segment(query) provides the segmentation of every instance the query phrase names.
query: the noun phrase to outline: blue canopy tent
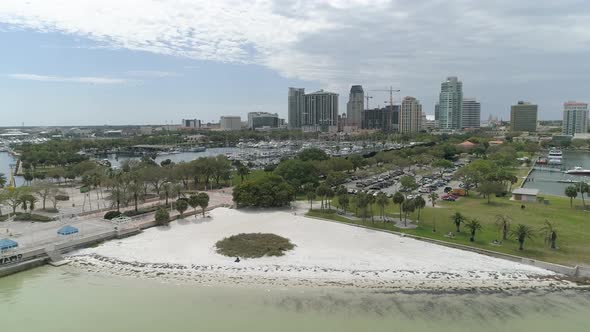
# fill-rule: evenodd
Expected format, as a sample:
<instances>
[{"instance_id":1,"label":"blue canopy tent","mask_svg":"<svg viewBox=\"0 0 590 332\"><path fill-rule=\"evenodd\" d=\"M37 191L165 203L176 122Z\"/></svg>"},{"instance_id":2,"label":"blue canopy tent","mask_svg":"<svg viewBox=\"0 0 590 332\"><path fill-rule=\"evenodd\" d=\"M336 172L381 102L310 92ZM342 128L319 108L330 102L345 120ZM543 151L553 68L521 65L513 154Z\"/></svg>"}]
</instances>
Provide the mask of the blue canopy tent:
<instances>
[{"instance_id":1,"label":"blue canopy tent","mask_svg":"<svg viewBox=\"0 0 590 332\"><path fill-rule=\"evenodd\" d=\"M12 249L18 247L18 243L12 240L8 239L4 239L0 240L0 250L4 251L5 250Z\"/></svg>"},{"instance_id":2,"label":"blue canopy tent","mask_svg":"<svg viewBox=\"0 0 590 332\"><path fill-rule=\"evenodd\" d=\"M68 225L69 226L65 226L59 229L57 232L60 235L69 235L74 234L79 232L80 231L76 228Z\"/></svg>"}]
</instances>

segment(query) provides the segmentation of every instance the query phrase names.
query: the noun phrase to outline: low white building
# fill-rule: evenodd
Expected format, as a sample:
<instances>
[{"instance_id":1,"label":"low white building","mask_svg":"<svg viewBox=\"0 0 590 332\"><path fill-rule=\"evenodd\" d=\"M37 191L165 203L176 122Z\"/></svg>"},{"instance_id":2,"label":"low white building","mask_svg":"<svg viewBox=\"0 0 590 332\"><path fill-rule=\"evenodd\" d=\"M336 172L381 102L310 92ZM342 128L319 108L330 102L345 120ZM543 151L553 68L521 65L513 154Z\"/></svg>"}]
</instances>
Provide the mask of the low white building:
<instances>
[{"instance_id":1,"label":"low white building","mask_svg":"<svg viewBox=\"0 0 590 332\"><path fill-rule=\"evenodd\" d=\"M241 117L239 116L221 116L220 121L220 129L223 130L240 130L242 127Z\"/></svg>"},{"instance_id":2,"label":"low white building","mask_svg":"<svg viewBox=\"0 0 590 332\"><path fill-rule=\"evenodd\" d=\"M540 191L539 189L525 188L519 188L512 191L512 200L516 201L525 202L537 202L537 198Z\"/></svg>"}]
</instances>

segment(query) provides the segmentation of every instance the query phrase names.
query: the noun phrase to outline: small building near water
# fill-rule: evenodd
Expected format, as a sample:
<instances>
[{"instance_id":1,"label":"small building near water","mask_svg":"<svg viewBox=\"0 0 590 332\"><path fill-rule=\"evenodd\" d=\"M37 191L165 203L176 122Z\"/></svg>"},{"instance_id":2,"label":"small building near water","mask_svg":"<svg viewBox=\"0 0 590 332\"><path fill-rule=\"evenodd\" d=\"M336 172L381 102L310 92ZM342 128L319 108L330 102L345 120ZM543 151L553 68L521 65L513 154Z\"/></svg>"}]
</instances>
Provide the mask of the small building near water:
<instances>
[{"instance_id":1,"label":"small building near water","mask_svg":"<svg viewBox=\"0 0 590 332\"><path fill-rule=\"evenodd\" d=\"M519 188L512 191L512 200L516 201L525 202L537 202L537 198L539 194L540 190L539 189L525 188Z\"/></svg>"}]
</instances>

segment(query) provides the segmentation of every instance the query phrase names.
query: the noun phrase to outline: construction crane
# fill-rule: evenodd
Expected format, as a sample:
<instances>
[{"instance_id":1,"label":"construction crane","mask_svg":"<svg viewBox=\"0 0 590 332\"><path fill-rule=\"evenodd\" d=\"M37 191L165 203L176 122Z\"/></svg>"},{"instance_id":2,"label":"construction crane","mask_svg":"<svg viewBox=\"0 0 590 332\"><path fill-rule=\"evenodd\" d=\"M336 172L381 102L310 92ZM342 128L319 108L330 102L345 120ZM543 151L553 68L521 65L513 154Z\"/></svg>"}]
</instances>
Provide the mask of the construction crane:
<instances>
[{"instance_id":1,"label":"construction crane","mask_svg":"<svg viewBox=\"0 0 590 332\"><path fill-rule=\"evenodd\" d=\"M364 97L366 100L366 108L368 111L369 107L369 99L372 99L373 97L368 95L368 94Z\"/></svg>"},{"instance_id":2,"label":"construction crane","mask_svg":"<svg viewBox=\"0 0 590 332\"><path fill-rule=\"evenodd\" d=\"M393 120L394 102L393 93L395 92L399 92L402 90L396 89L392 89L394 88L390 86L390 88L385 90L371 90L369 91L378 92L389 92L390 96L390 98L389 102L391 106L391 119L390 128L393 129ZM398 126L401 126L401 111L400 109L398 121Z\"/></svg>"}]
</instances>

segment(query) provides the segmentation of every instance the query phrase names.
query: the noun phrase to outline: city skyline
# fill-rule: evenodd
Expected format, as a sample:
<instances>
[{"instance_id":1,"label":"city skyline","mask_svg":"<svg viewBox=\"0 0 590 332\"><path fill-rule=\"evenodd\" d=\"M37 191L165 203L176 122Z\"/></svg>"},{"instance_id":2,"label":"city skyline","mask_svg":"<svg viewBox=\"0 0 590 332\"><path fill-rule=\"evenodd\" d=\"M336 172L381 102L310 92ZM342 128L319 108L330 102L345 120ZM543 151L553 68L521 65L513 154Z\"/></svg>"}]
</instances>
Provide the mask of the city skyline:
<instances>
[{"instance_id":1,"label":"city skyline","mask_svg":"<svg viewBox=\"0 0 590 332\"><path fill-rule=\"evenodd\" d=\"M344 113L351 85L362 85L372 97L371 107L386 106L389 94L370 91L391 86L402 90L394 96L397 104L407 95L420 99L425 114L433 114L442 80L449 76L458 76L464 84L464 95L476 97L482 105L482 119L492 115L508 120L511 106L519 100L529 100L539 106L539 119L562 119L562 103L568 100L588 101L586 74L590 66L585 60L590 52L587 20L578 19L590 14L590 5L582 1L571 0L556 5L548 0L497 4L468 3L457 0L441 4L432 0L418 5L408 1L306 1L290 2L264 1L239 3L218 0L213 6L196 2L160 1L138 8L133 1L62 1L55 3L37 0L27 1L6 0L0 3L0 36L5 46L0 60L0 107L6 126L43 125L160 124L184 118L217 121L221 115L239 115L244 119L248 112L270 112L288 118L284 92L290 86L304 86L310 91L325 89L339 94L340 113ZM457 27L443 24L449 20L457 21ZM229 19L239 14L245 19L238 21ZM371 17L371 25L360 18ZM88 15L99 11L104 15Z\"/></svg>"}]
</instances>

